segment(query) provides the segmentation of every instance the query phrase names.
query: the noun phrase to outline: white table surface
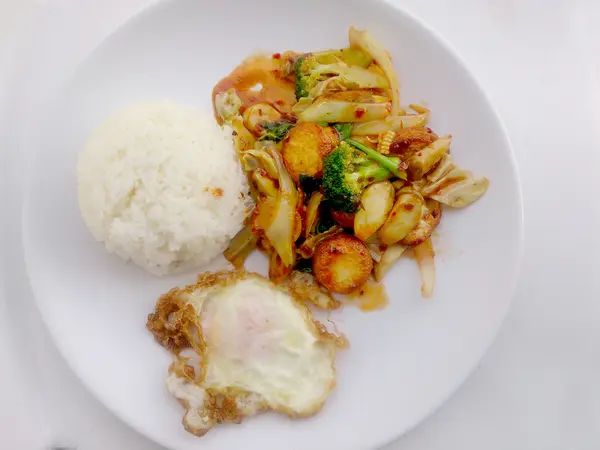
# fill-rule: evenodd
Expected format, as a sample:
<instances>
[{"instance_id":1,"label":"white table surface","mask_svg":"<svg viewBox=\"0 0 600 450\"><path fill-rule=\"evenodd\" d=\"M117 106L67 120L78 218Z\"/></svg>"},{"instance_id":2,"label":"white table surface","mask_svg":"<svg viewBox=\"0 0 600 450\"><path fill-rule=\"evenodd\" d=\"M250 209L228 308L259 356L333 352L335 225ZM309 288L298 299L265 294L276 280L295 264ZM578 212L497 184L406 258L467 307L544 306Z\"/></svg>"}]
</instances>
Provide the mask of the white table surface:
<instances>
[{"instance_id":1,"label":"white table surface","mask_svg":"<svg viewBox=\"0 0 600 450\"><path fill-rule=\"evenodd\" d=\"M530 450L600 449L600 262L600 203L598 199L600 165L600 3L596 0L396 0L434 27L458 50L497 105L511 134L521 172L525 207L526 240L522 276L513 306L495 344L466 383L438 412L387 450ZM18 196L21 164L19 150L11 131L17 126L12 119L26 93L19 88L28 77L27 52L39 41L55 49L75 38L81 55L151 0L0 0L0 189L7 194L3 199L0 292L0 449L45 449L52 445L76 446L81 450L161 450L157 446L128 428L92 397L70 371L51 342L27 289L18 243ZM59 31L51 26L57 19L66 24ZM53 55L44 54L51 65Z\"/></svg>"}]
</instances>

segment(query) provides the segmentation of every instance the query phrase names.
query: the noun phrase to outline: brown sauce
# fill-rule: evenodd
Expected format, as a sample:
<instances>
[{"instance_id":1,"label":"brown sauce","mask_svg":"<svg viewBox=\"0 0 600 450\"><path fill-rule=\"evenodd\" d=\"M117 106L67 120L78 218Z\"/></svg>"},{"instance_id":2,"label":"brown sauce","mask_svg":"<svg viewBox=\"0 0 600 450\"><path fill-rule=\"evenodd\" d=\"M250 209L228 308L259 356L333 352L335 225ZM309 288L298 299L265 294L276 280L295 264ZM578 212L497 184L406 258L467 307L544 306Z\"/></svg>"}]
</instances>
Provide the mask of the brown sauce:
<instances>
[{"instance_id":1,"label":"brown sauce","mask_svg":"<svg viewBox=\"0 0 600 450\"><path fill-rule=\"evenodd\" d=\"M235 88L242 102L241 112L250 106L259 103L267 103L271 105L282 113L291 114L291 108L296 102L294 82L277 76L273 59L269 56L257 56L246 59L227 76L218 82L212 92L213 108L216 95L224 92L231 88ZM214 110L217 121L221 124L221 119ZM257 85L261 86L257 89Z\"/></svg>"},{"instance_id":2,"label":"brown sauce","mask_svg":"<svg viewBox=\"0 0 600 450\"><path fill-rule=\"evenodd\" d=\"M360 309L367 312L385 308L389 303L389 299L384 284L369 280L365 285L349 294L348 295L348 303L355 305Z\"/></svg>"}]
</instances>

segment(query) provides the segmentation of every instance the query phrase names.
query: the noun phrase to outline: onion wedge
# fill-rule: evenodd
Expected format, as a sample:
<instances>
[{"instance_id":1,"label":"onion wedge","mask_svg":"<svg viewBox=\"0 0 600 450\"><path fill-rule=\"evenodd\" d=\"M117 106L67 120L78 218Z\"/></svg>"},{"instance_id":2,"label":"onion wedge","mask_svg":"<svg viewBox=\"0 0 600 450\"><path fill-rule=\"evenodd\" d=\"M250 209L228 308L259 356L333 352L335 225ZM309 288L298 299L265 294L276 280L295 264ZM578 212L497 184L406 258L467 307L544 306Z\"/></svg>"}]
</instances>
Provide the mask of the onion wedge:
<instances>
[{"instance_id":1,"label":"onion wedge","mask_svg":"<svg viewBox=\"0 0 600 450\"><path fill-rule=\"evenodd\" d=\"M375 264L374 269L374 275L375 281L380 282L384 277L387 272L391 269L393 265L401 256L407 248L406 246L399 244L394 244L387 247L381 256L380 261Z\"/></svg>"},{"instance_id":2,"label":"onion wedge","mask_svg":"<svg viewBox=\"0 0 600 450\"><path fill-rule=\"evenodd\" d=\"M433 295L435 280L435 272L434 257L435 255L432 244L431 239L428 239L421 244L414 247L414 252L420 272L422 283L421 292L423 297L427 298Z\"/></svg>"}]
</instances>

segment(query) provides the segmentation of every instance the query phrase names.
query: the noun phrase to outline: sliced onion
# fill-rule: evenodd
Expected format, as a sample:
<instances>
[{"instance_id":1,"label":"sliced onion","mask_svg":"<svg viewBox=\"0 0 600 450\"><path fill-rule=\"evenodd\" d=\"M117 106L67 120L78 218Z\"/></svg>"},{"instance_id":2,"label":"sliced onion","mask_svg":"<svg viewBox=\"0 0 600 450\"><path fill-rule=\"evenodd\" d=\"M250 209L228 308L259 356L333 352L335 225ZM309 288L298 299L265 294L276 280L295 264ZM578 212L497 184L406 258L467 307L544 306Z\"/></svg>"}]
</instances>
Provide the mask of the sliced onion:
<instances>
[{"instance_id":1,"label":"sliced onion","mask_svg":"<svg viewBox=\"0 0 600 450\"><path fill-rule=\"evenodd\" d=\"M400 88L397 76L388 53L383 46L372 37L368 31L360 31L353 27L349 28L349 40L351 48L358 48L371 56L383 71L390 83L392 94L392 107L391 116L398 116L400 109Z\"/></svg>"},{"instance_id":2,"label":"sliced onion","mask_svg":"<svg viewBox=\"0 0 600 450\"><path fill-rule=\"evenodd\" d=\"M377 263L374 268L374 275L375 281L379 282L383 279L386 273L390 270L393 265L401 256L407 248L406 246L399 244L394 244L387 247L381 256L380 260Z\"/></svg>"},{"instance_id":3,"label":"sliced onion","mask_svg":"<svg viewBox=\"0 0 600 450\"><path fill-rule=\"evenodd\" d=\"M431 239L428 239L421 244L413 248L416 260L417 260L422 282L421 292L423 297L430 297L433 295L435 282L435 272L434 257L435 255L432 244Z\"/></svg>"},{"instance_id":4,"label":"sliced onion","mask_svg":"<svg viewBox=\"0 0 600 450\"><path fill-rule=\"evenodd\" d=\"M487 191L489 184L489 180L485 177L473 175L470 171L454 166L451 170L446 173L434 182L428 182L422 189L422 194L436 200L443 204L451 207L460 208L467 206L479 199Z\"/></svg>"},{"instance_id":5,"label":"sliced onion","mask_svg":"<svg viewBox=\"0 0 600 450\"><path fill-rule=\"evenodd\" d=\"M274 148L270 148L269 153L275 162L278 170L279 180L279 194L275 206L272 220L269 225L265 228L265 234L281 258L282 262L287 266L293 266L295 262L295 253L293 237L295 228L296 210L298 199L298 193L294 183L284 166L281 156Z\"/></svg>"}]
</instances>

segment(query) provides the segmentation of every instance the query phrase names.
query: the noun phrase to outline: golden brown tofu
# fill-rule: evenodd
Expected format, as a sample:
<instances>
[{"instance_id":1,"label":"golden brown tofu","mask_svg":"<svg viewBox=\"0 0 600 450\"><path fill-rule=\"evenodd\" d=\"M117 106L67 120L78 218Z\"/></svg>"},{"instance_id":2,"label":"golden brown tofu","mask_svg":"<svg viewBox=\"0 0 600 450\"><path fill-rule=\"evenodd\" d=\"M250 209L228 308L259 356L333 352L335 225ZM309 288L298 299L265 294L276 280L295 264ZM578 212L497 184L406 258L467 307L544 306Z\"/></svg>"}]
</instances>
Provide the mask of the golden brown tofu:
<instances>
[{"instance_id":1,"label":"golden brown tofu","mask_svg":"<svg viewBox=\"0 0 600 450\"><path fill-rule=\"evenodd\" d=\"M282 154L286 168L296 183L299 182L300 175L304 175L316 178L321 178L323 174L323 159L339 144L339 135L332 127L322 127L315 123L311 122L303 122L295 126L288 135L283 144Z\"/></svg>"},{"instance_id":2,"label":"golden brown tofu","mask_svg":"<svg viewBox=\"0 0 600 450\"><path fill-rule=\"evenodd\" d=\"M346 294L364 285L369 278L373 267L373 262L368 249L364 243L354 236L340 234L320 243L315 252L313 259L313 272L318 282L330 291L342 294Z\"/></svg>"}]
</instances>

